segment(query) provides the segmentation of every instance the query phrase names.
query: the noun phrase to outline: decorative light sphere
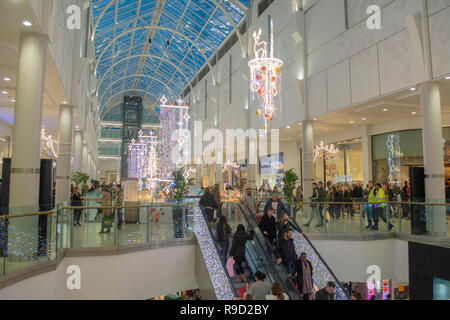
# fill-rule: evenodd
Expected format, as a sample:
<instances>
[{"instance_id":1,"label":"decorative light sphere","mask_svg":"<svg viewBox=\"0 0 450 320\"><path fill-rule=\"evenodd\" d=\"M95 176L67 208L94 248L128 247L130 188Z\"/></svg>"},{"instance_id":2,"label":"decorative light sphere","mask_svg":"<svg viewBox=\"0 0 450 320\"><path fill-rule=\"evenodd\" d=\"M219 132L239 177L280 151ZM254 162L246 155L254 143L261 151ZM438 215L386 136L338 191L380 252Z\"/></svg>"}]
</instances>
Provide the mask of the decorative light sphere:
<instances>
[{"instance_id":1,"label":"decorative light sphere","mask_svg":"<svg viewBox=\"0 0 450 320\"><path fill-rule=\"evenodd\" d=\"M262 111L259 109L256 110L256 115L259 116L262 114Z\"/></svg>"}]
</instances>

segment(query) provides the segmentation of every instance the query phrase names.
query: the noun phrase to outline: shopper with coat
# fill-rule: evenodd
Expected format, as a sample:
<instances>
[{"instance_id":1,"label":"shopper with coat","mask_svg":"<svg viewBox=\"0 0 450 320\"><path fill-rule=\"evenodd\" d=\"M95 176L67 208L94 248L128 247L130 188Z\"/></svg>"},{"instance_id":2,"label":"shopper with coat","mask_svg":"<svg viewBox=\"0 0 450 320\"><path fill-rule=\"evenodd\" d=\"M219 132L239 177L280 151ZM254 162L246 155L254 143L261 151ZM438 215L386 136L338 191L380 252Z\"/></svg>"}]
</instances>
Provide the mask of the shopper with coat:
<instances>
[{"instance_id":1,"label":"shopper with coat","mask_svg":"<svg viewBox=\"0 0 450 320\"><path fill-rule=\"evenodd\" d=\"M236 233L234 234L231 248L230 252L230 256L234 258L236 268L237 280L239 282L245 282L247 281L243 264L245 261L246 244L248 240L249 241L253 240L254 235L254 231L250 229L250 233L246 232L244 225L240 224L237 227Z\"/></svg>"}]
</instances>

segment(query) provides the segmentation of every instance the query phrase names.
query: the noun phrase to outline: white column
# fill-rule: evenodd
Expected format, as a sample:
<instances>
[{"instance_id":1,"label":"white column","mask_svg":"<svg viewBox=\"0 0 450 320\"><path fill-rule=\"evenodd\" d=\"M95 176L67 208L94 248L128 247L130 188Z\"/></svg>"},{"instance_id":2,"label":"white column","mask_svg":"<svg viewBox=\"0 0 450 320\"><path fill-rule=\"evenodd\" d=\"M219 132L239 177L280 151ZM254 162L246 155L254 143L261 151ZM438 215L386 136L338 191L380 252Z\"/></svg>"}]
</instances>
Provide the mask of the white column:
<instances>
[{"instance_id":1,"label":"white column","mask_svg":"<svg viewBox=\"0 0 450 320\"><path fill-rule=\"evenodd\" d=\"M74 142L73 151L73 171L76 172L80 172L82 169L82 159L83 153L82 155L83 149L83 134L81 130L76 130L74 134L73 144Z\"/></svg>"},{"instance_id":2,"label":"white column","mask_svg":"<svg viewBox=\"0 0 450 320\"><path fill-rule=\"evenodd\" d=\"M11 207L9 214L16 214L37 211L39 203L40 157L40 133L41 129L44 88L48 39L46 35L32 32L23 32L20 37L20 46L18 63L16 101L14 112L14 117L12 155L10 195L9 207ZM27 248L21 248L20 253L32 256L37 250L38 216L25 218L11 219L9 228L8 241L13 244L21 241L26 244ZM18 252L12 249L8 251L10 258L18 256Z\"/></svg>"},{"instance_id":3,"label":"white column","mask_svg":"<svg viewBox=\"0 0 450 320\"><path fill-rule=\"evenodd\" d=\"M196 167L196 185L198 185L200 189L202 185L202 165L200 164L198 164L194 167Z\"/></svg>"},{"instance_id":4,"label":"white column","mask_svg":"<svg viewBox=\"0 0 450 320\"><path fill-rule=\"evenodd\" d=\"M367 126L362 127L362 147L363 169L363 179L364 187L369 181L373 180L372 177L372 142L370 132Z\"/></svg>"},{"instance_id":5,"label":"white column","mask_svg":"<svg viewBox=\"0 0 450 320\"><path fill-rule=\"evenodd\" d=\"M432 82L428 82L420 85L423 137L423 145L425 176L425 186L426 200L435 203L445 203L445 184L442 139L441 102L439 84ZM445 236L446 232L446 227L445 206L435 206L429 208L430 216L427 225L427 229L431 236Z\"/></svg>"},{"instance_id":6,"label":"white column","mask_svg":"<svg viewBox=\"0 0 450 320\"><path fill-rule=\"evenodd\" d=\"M72 153L73 111L73 106L69 105L60 105L59 118L58 150L58 156L56 172L56 189L55 202L58 204L65 202L69 203L70 199L71 168L70 166Z\"/></svg>"},{"instance_id":7,"label":"white column","mask_svg":"<svg viewBox=\"0 0 450 320\"><path fill-rule=\"evenodd\" d=\"M82 167L81 171L84 173L87 173L88 171L88 149L86 144L83 144L82 153Z\"/></svg>"},{"instance_id":8,"label":"white column","mask_svg":"<svg viewBox=\"0 0 450 320\"><path fill-rule=\"evenodd\" d=\"M310 202L312 194L312 185L314 177L313 148L313 122L309 120L302 121L302 172L303 174L302 179L303 193L305 202Z\"/></svg>"}]
</instances>

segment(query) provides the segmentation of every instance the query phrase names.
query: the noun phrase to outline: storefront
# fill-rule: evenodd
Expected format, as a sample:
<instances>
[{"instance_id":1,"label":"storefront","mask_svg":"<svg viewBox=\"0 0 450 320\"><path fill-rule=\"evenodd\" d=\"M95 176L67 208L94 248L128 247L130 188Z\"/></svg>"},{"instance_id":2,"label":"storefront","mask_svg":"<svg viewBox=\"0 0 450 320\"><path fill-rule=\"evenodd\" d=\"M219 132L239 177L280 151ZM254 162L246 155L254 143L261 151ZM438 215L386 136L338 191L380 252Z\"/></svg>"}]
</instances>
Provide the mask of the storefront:
<instances>
[{"instance_id":1,"label":"storefront","mask_svg":"<svg viewBox=\"0 0 450 320\"><path fill-rule=\"evenodd\" d=\"M258 186L264 185L273 189L276 185L279 191L283 190L282 189L282 183L284 172L284 153L275 154L259 157L259 175Z\"/></svg>"},{"instance_id":2,"label":"storefront","mask_svg":"<svg viewBox=\"0 0 450 320\"><path fill-rule=\"evenodd\" d=\"M361 139L354 139L354 140L338 142L336 143L327 145L321 144L315 147L314 160L314 181L322 181L326 184L330 180L332 184L343 183L363 182L363 168L362 143Z\"/></svg>"},{"instance_id":3,"label":"storefront","mask_svg":"<svg viewBox=\"0 0 450 320\"><path fill-rule=\"evenodd\" d=\"M416 130L412 130L398 131L372 136L372 168L374 181L382 183L394 183L398 182L409 181L409 167L424 167L423 152L422 129ZM443 134L442 147L444 151L444 155L445 177L446 181L450 181L450 127L444 127Z\"/></svg>"},{"instance_id":4,"label":"storefront","mask_svg":"<svg viewBox=\"0 0 450 320\"><path fill-rule=\"evenodd\" d=\"M3 164L3 159L5 158L9 158L10 156L10 137L6 135L0 135L0 177L1 179Z\"/></svg>"}]
</instances>

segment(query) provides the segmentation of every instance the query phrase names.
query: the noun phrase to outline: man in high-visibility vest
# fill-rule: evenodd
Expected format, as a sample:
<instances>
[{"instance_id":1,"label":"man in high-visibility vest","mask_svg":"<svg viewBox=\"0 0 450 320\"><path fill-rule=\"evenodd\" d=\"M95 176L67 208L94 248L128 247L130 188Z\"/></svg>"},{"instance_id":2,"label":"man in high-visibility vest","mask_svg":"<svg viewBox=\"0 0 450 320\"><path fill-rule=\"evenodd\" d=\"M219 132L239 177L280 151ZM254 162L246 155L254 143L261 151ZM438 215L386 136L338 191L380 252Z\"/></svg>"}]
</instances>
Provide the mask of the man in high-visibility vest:
<instances>
[{"instance_id":1,"label":"man in high-visibility vest","mask_svg":"<svg viewBox=\"0 0 450 320\"><path fill-rule=\"evenodd\" d=\"M373 181L369 181L368 184L368 202L369 202L367 215L368 225L366 228L367 229L372 229L373 231L373 225L372 223L374 211L374 205L372 205L376 202L375 199L375 189Z\"/></svg>"},{"instance_id":2,"label":"man in high-visibility vest","mask_svg":"<svg viewBox=\"0 0 450 320\"><path fill-rule=\"evenodd\" d=\"M389 225L389 231L393 228L392 224L386 220L385 210L386 206L386 196L381 184L377 183L376 186L376 193L375 197L376 207L374 211L374 226L373 230L378 230L378 223L380 218L387 224Z\"/></svg>"}]
</instances>

